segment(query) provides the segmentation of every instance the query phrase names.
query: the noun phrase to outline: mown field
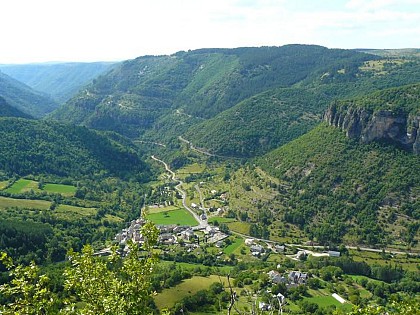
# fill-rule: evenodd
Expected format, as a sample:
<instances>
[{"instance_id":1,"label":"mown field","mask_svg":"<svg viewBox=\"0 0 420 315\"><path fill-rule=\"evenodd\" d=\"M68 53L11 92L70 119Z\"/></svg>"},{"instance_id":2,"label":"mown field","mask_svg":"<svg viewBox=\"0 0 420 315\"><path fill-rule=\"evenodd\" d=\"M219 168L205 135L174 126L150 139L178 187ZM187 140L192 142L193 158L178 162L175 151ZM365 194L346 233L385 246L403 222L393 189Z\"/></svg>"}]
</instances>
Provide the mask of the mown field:
<instances>
[{"instance_id":1,"label":"mown field","mask_svg":"<svg viewBox=\"0 0 420 315\"><path fill-rule=\"evenodd\" d=\"M75 186L69 185L49 183L44 184L40 189L39 182L32 180L22 178L14 182L10 187L5 190L7 193L14 194L20 194L31 191L31 190L35 192L40 192L44 191L48 193L60 194L67 197L70 197L75 195L77 189ZM0 190L5 188L8 182L0 182Z\"/></svg>"},{"instance_id":2,"label":"mown field","mask_svg":"<svg viewBox=\"0 0 420 315\"><path fill-rule=\"evenodd\" d=\"M33 209L42 210L47 210L51 207L51 202L49 201L40 200L18 199L3 197L0 196L0 209L15 208Z\"/></svg>"},{"instance_id":3,"label":"mown field","mask_svg":"<svg viewBox=\"0 0 420 315\"><path fill-rule=\"evenodd\" d=\"M163 211L165 212L152 213L146 214L146 218L153 222L154 224L159 225L169 225L173 224L194 226L198 224L198 223L194 218L187 210L183 209L175 209L177 210Z\"/></svg>"},{"instance_id":4,"label":"mown field","mask_svg":"<svg viewBox=\"0 0 420 315\"><path fill-rule=\"evenodd\" d=\"M49 183L44 185L43 190L44 190L50 193L56 193L61 194L65 196L74 196L74 195L76 192L77 188L74 186L69 185L57 184L56 184Z\"/></svg>"}]
</instances>

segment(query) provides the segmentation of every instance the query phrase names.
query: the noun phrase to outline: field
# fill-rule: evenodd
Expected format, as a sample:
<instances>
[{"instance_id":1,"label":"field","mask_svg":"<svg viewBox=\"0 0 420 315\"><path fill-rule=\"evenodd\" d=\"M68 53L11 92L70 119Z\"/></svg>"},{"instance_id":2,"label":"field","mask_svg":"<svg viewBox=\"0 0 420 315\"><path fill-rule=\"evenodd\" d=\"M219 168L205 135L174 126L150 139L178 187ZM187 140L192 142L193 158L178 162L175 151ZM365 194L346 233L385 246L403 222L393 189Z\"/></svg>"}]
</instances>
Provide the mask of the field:
<instances>
[{"instance_id":1,"label":"field","mask_svg":"<svg viewBox=\"0 0 420 315\"><path fill-rule=\"evenodd\" d=\"M405 255L394 255L393 257L389 257L385 260L381 253L370 252L364 251L350 250L349 252L355 261L363 261L370 265L378 264L379 265L386 265L390 263L390 262L395 263L402 266L404 270L414 271L418 271L418 258L414 257L408 257Z\"/></svg>"},{"instance_id":2,"label":"field","mask_svg":"<svg viewBox=\"0 0 420 315\"><path fill-rule=\"evenodd\" d=\"M0 209L5 209L14 207L19 208L32 209L43 210L47 210L51 207L51 202L42 200L36 200L20 199L16 199L4 197L0 197Z\"/></svg>"},{"instance_id":3,"label":"field","mask_svg":"<svg viewBox=\"0 0 420 315\"><path fill-rule=\"evenodd\" d=\"M7 188L8 182L8 181L0 181L0 190L3 190L6 186Z\"/></svg>"},{"instance_id":4,"label":"field","mask_svg":"<svg viewBox=\"0 0 420 315\"><path fill-rule=\"evenodd\" d=\"M153 214L165 212L181 209L179 207L175 206L166 206L164 207L148 207L146 211L147 214Z\"/></svg>"},{"instance_id":5,"label":"field","mask_svg":"<svg viewBox=\"0 0 420 315\"><path fill-rule=\"evenodd\" d=\"M65 196L74 196L75 193L77 189L75 186L58 184L53 184L49 183L44 185L43 190L44 190L50 193L56 193L61 194Z\"/></svg>"},{"instance_id":6,"label":"field","mask_svg":"<svg viewBox=\"0 0 420 315\"><path fill-rule=\"evenodd\" d=\"M249 234L250 227L250 223L244 222L229 222L227 224L230 230L235 232L245 234Z\"/></svg>"},{"instance_id":7,"label":"field","mask_svg":"<svg viewBox=\"0 0 420 315\"><path fill-rule=\"evenodd\" d=\"M208 222L212 224L216 221L219 223L227 223L236 221L236 219L232 218L220 217L214 216L216 217L210 217L208 220Z\"/></svg>"},{"instance_id":8,"label":"field","mask_svg":"<svg viewBox=\"0 0 420 315\"><path fill-rule=\"evenodd\" d=\"M190 296L201 290L207 289L212 283L216 282L220 282L219 276L213 275L206 277L196 276L185 280L181 283L175 287L164 290L155 297L155 302L157 306L160 310L174 306L176 302L187 296ZM226 277L220 277L226 286L227 282Z\"/></svg>"},{"instance_id":9,"label":"field","mask_svg":"<svg viewBox=\"0 0 420 315\"><path fill-rule=\"evenodd\" d=\"M31 190L38 190L38 183L34 181L26 179L19 179L10 187L5 191L12 194L17 194L25 192Z\"/></svg>"},{"instance_id":10,"label":"field","mask_svg":"<svg viewBox=\"0 0 420 315\"><path fill-rule=\"evenodd\" d=\"M80 218L84 217L93 216L98 212L95 208L84 208L75 206L65 205L59 205L54 211L55 214L57 218L59 218L63 220L70 221Z\"/></svg>"},{"instance_id":11,"label":"field","mask_svg":"<svg viewBox=\"0 0 420 315\"><path fill-rule=\"evenodd\" d=\"M194 218L187 210L183 209L176 209L178 210L173 210L155 213L151 213L146 215L147 219L148 219L157 225L169 225L173 224L194 226L198 224L198 223Z\"/></svg>"},{"instance_id":12,"label":"field","mask_svg":"<svg viewBox=\"0 0 420 315\"><path fill-rule=\"evenodd\" d=\"M235 252L243 243L244 245L244 240L241 238L236 238L234 242L226 247L224 250L224 252L226 255L230 255L230 254Z\"/></svg>"}]
</instances>

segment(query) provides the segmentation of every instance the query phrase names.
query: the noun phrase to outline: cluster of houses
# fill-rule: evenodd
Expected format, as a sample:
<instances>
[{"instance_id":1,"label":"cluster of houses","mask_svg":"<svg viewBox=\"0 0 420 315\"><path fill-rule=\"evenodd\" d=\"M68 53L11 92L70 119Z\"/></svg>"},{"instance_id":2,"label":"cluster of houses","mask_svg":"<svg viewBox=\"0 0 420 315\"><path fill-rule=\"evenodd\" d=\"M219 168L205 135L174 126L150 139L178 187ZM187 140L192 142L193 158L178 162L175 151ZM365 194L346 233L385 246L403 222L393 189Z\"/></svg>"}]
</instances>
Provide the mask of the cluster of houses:
<instances>
[{"instance_id":1,"label":"cluster of houses","mask_svg":"<svg viewBox=\"0 0 420 315\"><path fill-rule=\"evenodd\" d=\"M300 285L307 285L308 275L309 274L298 271L292 271L285 275L280 274L277 270L272 270L267 273L272 283L277 284L284 283L288 289Z\"/></svg>"},{"instance_id":2,"label":"cluster of houses","mask_svg":"<svg viewBox=\"0 0 420 315\"><path fill-rule=\"evenodd\" d=\"M250 247L249 248L252 255L256 257L259 257L267 251L267 249L263 246L259 244L256 243L254 239L245 239L245 244ZM279 253L283 253L285 251L285 247L286 246L277 244L275 245L270 245L269 248L271 251Z\"/></svg>"},{"instance_id":3,"label":"cluster of houses","mask_svg":"<svg viewBox=\"0 0 420 315\"><path fill-rule=\"evenodd\" d=\"M195 230L190 226L185 225L183 226L173 224L175 225L160 225L156 227L160 230L159 243L166 245L171 245L180 243L194 243L200 246L200 241L206 243L210 243L220 247L223 240L229 236L221 232L218 227L208 226L204 229L200 230L201 234L201 240L196 230ZM128 226L115 236L115 241L121 245L126 245L128 240L132 240L133 242L140 243L144 242L144 239L141 230L146 221L143 219L138 219L130 222Z\"/></svg>"}]
</instances>

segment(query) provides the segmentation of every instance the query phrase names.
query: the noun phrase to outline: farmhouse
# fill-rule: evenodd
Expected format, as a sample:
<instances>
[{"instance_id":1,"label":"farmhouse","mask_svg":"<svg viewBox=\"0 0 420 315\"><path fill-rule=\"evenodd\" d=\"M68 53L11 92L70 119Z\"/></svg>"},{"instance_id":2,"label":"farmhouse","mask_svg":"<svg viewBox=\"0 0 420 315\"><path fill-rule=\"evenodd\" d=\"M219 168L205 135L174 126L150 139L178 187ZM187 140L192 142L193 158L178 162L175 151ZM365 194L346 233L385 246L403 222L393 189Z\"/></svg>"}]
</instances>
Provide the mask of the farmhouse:
<instances>
[{"instance_id":1,"label":"farmhouse","mask_svg":"<svg viewBox=\"0 0 420 315\"><path fill-rule=\"evenodd\" d=\"M329 258L330 257L340 257L340 252L336 251L328 251Z\"/></svg>"}]
</instances>

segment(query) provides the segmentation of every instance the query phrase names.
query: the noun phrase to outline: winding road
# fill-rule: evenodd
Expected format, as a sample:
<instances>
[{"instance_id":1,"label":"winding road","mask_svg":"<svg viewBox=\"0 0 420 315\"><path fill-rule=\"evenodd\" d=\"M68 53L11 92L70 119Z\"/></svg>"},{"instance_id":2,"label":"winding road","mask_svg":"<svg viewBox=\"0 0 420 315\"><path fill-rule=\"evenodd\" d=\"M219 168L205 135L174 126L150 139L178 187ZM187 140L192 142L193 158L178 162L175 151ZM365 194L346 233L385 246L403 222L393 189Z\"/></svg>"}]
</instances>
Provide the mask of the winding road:
<instances>
[{"instance_id":1,"label":"winding road","mask_svg":"<svg viewBox=\"0 0 420 315\"><path fill-rule=\"evenodd\" d=\"M156 161L164 165L165 169L169 174L170 172L171 178L172 180L178 182L178 183L175 187L176 190L181 194L182 198L182 204L185 209L191 213L191 214L199 224L199 225L192 228L195 230L199 230L207 228L209 225L207 221L208 220L203 220L198 216L196 212L189 207L186 202L187 195L185 191L180 186L184 183L176 177L176 174L170 169L167 163L157 158L153 155L152 154L151 158Z\"/></svg>"},{"instance_id":2,"label":"winding road","mask_svg":"<svg viewBox=\"0 0 420 315\"><path fill-rule=\"evenodd\" d=\"M176 175L169 167L165 162L159 159L152 155L151 158L156 161L163 164L167 172L171 174L171 179L179 183L174 188L181 194L183 207L192 214L199 224L198 226L192 228L196 230L204 229L209 225L207 220L203 220L198 216L196 212L187 205L186 200L187 195L185 191L180 186L184 183L176 177ZM420 255L420 253L416 252L403 251L391 250L385 250L373 248L361 247L350 246L346 246L347 249L356 250L379 253L384 252L388 254L397 254L401 255L406 254L410 256L416 256ZM254 237L244 234L232 231L230 233L240 236L244 238L252 238L255 240L267 243L276 244L283 244L275 241L262 239ZM285 244L285 246L294 247L305 249L313 248L324 249L324 246L316 246L297 244ZM200 200L202 203L202 197L201 192L198 186L196 184L195 189L199 192L200 196Z\"/></svg>"}]
</instances>

